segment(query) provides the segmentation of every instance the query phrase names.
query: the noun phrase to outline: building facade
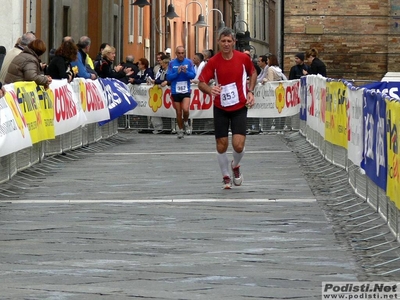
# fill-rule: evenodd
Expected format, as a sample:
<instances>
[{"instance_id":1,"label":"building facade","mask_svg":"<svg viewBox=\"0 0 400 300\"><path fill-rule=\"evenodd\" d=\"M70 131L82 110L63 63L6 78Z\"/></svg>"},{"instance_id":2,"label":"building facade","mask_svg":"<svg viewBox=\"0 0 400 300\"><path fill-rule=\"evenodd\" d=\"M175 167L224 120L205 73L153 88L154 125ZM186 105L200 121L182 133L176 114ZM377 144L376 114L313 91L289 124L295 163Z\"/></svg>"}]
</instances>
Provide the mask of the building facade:
<instances>
[{"instance_id":1,"label":"building facade","mask_svg":"<svg viewBox=\"0 0 400 300\"><path fill-rule=\"evenodd\" d=\"M320 1L310 0L201 0L197 1L183 0L140 0L0 0L2 7L2 19L3 29L0 33L0 43L10 50L23 32L32 31L47 44L48 50L59 46L63 37L69 35L76 40L83 35L88 35L92 40L90 55L93 59L97 54L101 43L108 42L117 48L117 61L123 61L126 55L131 54L136 58L145 57L154 65L156 53L170 47L173 53L177 45L186 45L188 57L193 57L194 53L208 48L218 52L217 41L217 34L222 22L236 31L239 41L237 45L238 49L250 49L255 56L272 53L277 55L286 74L294 63L294 54L314 47L319 51L320 57L327 65L328 77L361 80L380 80L386 72L398 72L400 68L399 60L400 18L400 0L388 0L383 2L376 0L355 0L349 1L327 0ZM173 18L164 17L172 7L175 14ZM41 57L45 62L48 58L48 52ZM195 26L199 20L203 20L202 26ZM136 5L138 3L151 5Z\"/></svg>"},{"instance_id":2,"label":"building facade","mask_svg":"<svg viewBox=\"0 0 400 300\"><path fill-rule=\"evenodd\" d=\"M315 48L319 51L321 60L327 65L327 76L333 78L342 78L352 80L380 80L386 72L400 72L400 46L399 42L400 34L400 0L381 1L375 0L355 0L349 1L327 0L318 1L312 0L305 1L297 0L285 1L283 21L284 19L283 34L284 68L287 73L294 62L294 55L298 52L303 52L311 48Z\"/></svg>"}]
</instances>

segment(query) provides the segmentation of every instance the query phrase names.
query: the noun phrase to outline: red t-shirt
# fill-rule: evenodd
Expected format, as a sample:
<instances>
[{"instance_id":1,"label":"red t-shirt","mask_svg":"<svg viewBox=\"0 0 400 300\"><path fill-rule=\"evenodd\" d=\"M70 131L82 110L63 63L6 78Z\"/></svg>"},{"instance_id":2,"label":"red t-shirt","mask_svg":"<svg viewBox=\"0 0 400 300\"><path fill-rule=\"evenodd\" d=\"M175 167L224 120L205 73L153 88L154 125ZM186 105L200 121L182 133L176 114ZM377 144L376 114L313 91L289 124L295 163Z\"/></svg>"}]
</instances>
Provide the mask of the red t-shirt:
<instances>
[{"instance_id":1,"label":"red t-shirt","mask_svg":"<svg viewBox=\"0 0 400 300\"><path fill-rule=\"evenodd\" d=\"M199 77L199 81L207 83L212 79L214 79L218 85L227 86L230 84L235 83L236 85L239 102L235 104L227 106L222 106L220 96L216 96L214 100L214 105L217 107L227 111L234 111L242 108L246 105L247 85L247 77L251 75L255 70L253 63L247 54L234 50L232 59L225 60L220 52L218 53L209 60L204 67Z\"/></svg>"}]
</instances>

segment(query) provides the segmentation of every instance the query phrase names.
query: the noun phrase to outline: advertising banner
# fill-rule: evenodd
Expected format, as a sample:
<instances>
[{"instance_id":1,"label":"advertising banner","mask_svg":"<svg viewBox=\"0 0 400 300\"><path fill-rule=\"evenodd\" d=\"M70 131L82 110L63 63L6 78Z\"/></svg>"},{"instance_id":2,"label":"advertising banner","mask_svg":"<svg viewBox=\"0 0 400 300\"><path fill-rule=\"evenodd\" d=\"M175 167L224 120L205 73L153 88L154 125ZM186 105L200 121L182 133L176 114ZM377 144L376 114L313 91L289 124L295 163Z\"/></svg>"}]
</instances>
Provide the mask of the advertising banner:
<instances>
[{"instance_id":1,"label":"advertising banner","mask_svg":"<svg viewBox=\"0 0 400 300\"><path fill-rule=\"evenodd\" d=\"M4 85L6 91L5 96L0 99L0 157L13 153L28 147L32 146L32 143L28 127L24 116L20 108L13 84Z\"/></svg>"},{"instance_id":2,"label":"advertising banner","mask_svg":"<svg viewBox=\"0 0 400 300\"><path fill-rule=\"evenodd\" d=\"M364 145L363 158L361 166L365 171L367 176L378 186L383 190L386 191L387 176L387 162L386 129L386 124L385 120L386 114L386 107L385 96L380 93L373 92L369 90L364 90L364 104L363 108L364 128Z\"/></svg>"}]
</instances>

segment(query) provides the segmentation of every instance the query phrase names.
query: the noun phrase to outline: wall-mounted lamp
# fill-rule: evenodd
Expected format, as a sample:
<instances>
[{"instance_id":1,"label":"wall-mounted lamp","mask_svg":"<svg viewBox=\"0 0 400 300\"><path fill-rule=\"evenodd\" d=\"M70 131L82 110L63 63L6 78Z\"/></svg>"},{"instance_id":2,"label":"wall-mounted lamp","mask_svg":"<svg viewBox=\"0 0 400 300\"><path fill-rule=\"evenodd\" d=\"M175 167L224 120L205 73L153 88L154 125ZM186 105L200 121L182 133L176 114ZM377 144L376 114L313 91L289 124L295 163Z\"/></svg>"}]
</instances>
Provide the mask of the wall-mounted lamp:
<instances>
[{"instance_id":1,"label":"wall-mounted lamp","mask_svg":"<svg viewBox=\"0 0 400 300\"><path fill-rule=\"evenodd\" d=\"M152 4L150 3L146 0L137 0L133 3L130 4L132 5L136 5L142 8L145 6L150 5Z\"/></svg>"},{"instance_id":2,"label":"wall-mounted lamp","mask_svg":"<svg viewBox=\"0 0 400 300\"><path fill-rule=\"evenodd\" d=\"M174 6L172 3L172 0L171 1L169 5L168 5L166 14L163 16L168 18L171 19L172 19L176 17L178 18L179 16L176 14Z\"/></svg>"},{"instance_id":3,"label":"wall-mounted lamp","mask_svg":"<svg viewBox=\"0 0 400 300\"><path fill-rule=\"evenodd\" d=\"M207 14L206 15L206 21L208 25L208 16L212 11L216 11L220 14L221 18L221 20L219 22L218 30L219 30L225 27L225 23L223 19L223 13L218 9L214 8L210 10L209 10ZM209 45L209 38L208 29L206 29L206 49L208 49Z\"/></svg>"},{"instance_id":4,"label":"wall-mounted lamp","mask_svg":"<svg viewBox=\"0 0 400 300\"><path fill-rule=\"evenodd\" d=\"M188 7L189 5L194 3L200 6L201 12L199 16L197 21L193 26L201 28L202 27L208 27L207 23L205 22L203 12L203 8L200 2L196 1L191 1L186 5L185 14L185 47L187 52L188 50Z\"/></svg>"}]
</instances>

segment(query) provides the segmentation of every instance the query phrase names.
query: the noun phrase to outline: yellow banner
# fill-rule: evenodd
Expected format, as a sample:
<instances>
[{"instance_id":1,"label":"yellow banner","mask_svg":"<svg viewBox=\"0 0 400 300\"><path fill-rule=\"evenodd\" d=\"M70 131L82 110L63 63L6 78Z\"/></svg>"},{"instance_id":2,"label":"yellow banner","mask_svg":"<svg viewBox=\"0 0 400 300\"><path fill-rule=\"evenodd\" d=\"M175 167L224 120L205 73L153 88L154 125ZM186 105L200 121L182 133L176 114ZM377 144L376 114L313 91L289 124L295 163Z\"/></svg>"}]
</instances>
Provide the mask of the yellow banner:
<instances>
[{"instance_id":1,"label":"yellow banner","mask_svg":"<svg viewBox=\"0 0 400 300\"><path fill-rule=\"evenodd\" d=\"M386 193L390 200L394 202L399 210L400 208L400 180L399 167L400 162L399 149L399 140L397 132L397 127L400 127L400 103L397 101L392 101L386 100L387 137L387 151L388 167L387 186Z\"/></svg>"},{"instance_id":2,"label":"yellow banner","mask_svg":"<svg viewBox=\"0 0 400 300\"><path fill-rule=\"evenodd\" d=\"M54 128L53 124L45 124L44 117L49 119L47 109L43 110L41 107L40 101L37 92L37 86L35 82L15 82L14 86L17 96L18 101L22 112L23 113L28 127L32 142L34 144L47 139L51 139L55 137Z\"/></svg>"},{"instance_id":3,"label":"yellow banner","mask_svg":"<svg viewBox=\"0 0 400 300\"><path fill-rule=\"evenodd\" d=\"M341 82L332 81L326 83L327 88L326 103L326 108L325 135L325 140L333 144L344 147L346 150L348 141L347 136L347 123L348 125L347 112L348 96L347 87Z\"/></svg>"},{"instance_id":4,"label":"yellow banner","mask_svg":"<svg viewBox=\"0 0 400 300\"><path fill-rule=\"evenodd\" d=\"M36 86L37 94L39 99L41 111L41 114L46 132L46 139L54 139L55 137L54 116L55 116L54 111L54 95L52 90L50 89L45 90L43 86L38 85Z\"/></svg>"}]
</instances>

